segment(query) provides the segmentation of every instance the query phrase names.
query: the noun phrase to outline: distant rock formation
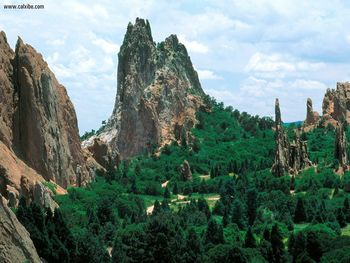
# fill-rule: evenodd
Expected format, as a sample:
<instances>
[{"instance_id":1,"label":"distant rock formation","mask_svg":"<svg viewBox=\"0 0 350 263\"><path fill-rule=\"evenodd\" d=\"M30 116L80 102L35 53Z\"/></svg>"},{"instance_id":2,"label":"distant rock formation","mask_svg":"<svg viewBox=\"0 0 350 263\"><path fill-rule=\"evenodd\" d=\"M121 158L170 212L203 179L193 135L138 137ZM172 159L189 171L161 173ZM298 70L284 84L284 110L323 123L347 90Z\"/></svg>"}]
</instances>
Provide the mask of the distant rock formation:
<instances>
[{"instance_id":1,"label":"distant rock formation","mask_svg":"<svg viewBox=\"0 0 350 263\"><path fill-rule=\"evenodd\" d=\"M341 123L343 122L338 122L336 128L335 145L335 149L334 156L339 162L339 168L342 170L338 172L341 172L348 170L349 165L347 151L347 142L343 124Z\"/></svg>"},{"instance_id":2,"label":"distant rock formation","mask_svg":"<svg viewBox=\"0 0 350 263\"><path fill-rule=\"evenodd\" d=\"M0 150L0 182L6 182L0 185L0 193L6 197L13 196L14 192L7 192L8 186L15 188L20 195L26 191L21 188L21 179L24 175L31 184L45 180L51 180L63 187L80 183L84 184L90 180L91 175L87 168L81 147L75 111L64 87L60 85L44 60L41 54L37 53L34 48L26 44L19 38L14 52L7 42L5 33L1 31L0 36ZM78 166L80 166L79 179L76 171Z\"/></svg>"},{"instance_id":3,"label":"distant rock formation","mask_svg":"<svg viewBox=\"0 0 350 263\"><path fill-rule=\"evenodd\" d=\"M341 121L345 121L350 124L350 85L349 81L344 83L337 83L336 90L327 89L323 101L322 109L323 111L323 120L325 125L332 124L330 125L336 126L337 122Z\"/></svg>"},{"instance_id":4,"label":"distant rock formation","mask_svg":"<svg viewBox=\"0 0 350 263\"><path fill-rule=\"evenodd\" d=\"M308 98L307 100L306 107L307 111L306 118L303 124L303 129L305 130L309 130L315 127L318 123L320 119L319 113L313 110L313 104L311 98Z\"/></svg>"},{"instance_id":5,"label":"distant rock formation","mask_svg":"<svg viewBox=\"0 0 350 263\"><path fill-rule=\"evenodd\" d=\"M203 105L202 98L204 94L196 72L193 67L185 46L180 43L175 35L171 35L163 42L156 45L152 37L149 21L137 18L135 24L129 23L124 40L119 52L117 95L114 110L102 134L97 137L110 145L112 149L118 149L121 159L151 151L155 145L161 146L175 140L175 133L180 129L190 130L196 122L196 110ZM91 138L89 143L83 145L92 145L94 138Z\"/></svg>"},{"instance_id":6,"label":"distant rock formation","mask_svg":"<svg viewBox=\"0 0 350 263\"><path fill-rule=\"evenodd\" d=\"M111 149L110 145L109 145L105 143L99 138L94 138L92 146L88 146L88 150L93 154L93 158L103 167L106 169L112 168L119 165L120 160L119 159L119 154L116 149Z\"/></svg>"},{"instance_id":7,"label":"distant rock formation","mask_svg":"<svg viewBox=\"0 0 350 263\"><path fill-rule=\"evenodd\" d=\"M288 136L283 127L282 122L280 108L278 99L276 99L275 104L275 136L276 146L275 161L273 165L271 170L274 175L278 177L282 176L287 173L292 174L297 174L301 170L306 168L312 166L312 162L309 159L307 151L307 146L306 142L300 140L299 131L296 131L295 139L291 144L289 141Z\"/></svg>"},{"instance_id":8,"label":"distant rock formation","mask_svg":"<svg viewBox=\"0 0 350 263\"><path fill-rule=\"evenodd\" d=\"M39 257L32 241L29 234L22 224L20 224L15 215L12 211L7 205L7 201L0 195L0 262L5 263L23 262L42 263Z\"/></svg>"}]
</instances>

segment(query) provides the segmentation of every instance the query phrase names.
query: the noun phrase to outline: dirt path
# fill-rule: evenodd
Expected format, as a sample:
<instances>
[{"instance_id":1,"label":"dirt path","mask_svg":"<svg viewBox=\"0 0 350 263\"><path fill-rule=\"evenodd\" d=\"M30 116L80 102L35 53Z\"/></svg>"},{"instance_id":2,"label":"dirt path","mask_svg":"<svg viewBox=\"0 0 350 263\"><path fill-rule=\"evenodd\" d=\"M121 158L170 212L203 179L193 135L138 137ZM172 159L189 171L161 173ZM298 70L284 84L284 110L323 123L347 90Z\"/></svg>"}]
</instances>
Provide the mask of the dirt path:
<instances>
[{"instance_id":1,"label":"dirt path","mask_svg":"<svg viewBox=\"0 0 350 263\"><path fill-rule=\"evenodd\" d=\"M147 215L148 215L152 214L154 207L154 205L150 206L147 208Z\"/></svg>"},{"instance_id":2,"label":"dirt path","mask_svg":"<svg viewBox=\"0 0 350 263\"><path fill-rule=\"evenodd\" d=\"M161 184L162 188L168 187L167 186L169 182L169 180Z\"/></svg>"}]
</instances>

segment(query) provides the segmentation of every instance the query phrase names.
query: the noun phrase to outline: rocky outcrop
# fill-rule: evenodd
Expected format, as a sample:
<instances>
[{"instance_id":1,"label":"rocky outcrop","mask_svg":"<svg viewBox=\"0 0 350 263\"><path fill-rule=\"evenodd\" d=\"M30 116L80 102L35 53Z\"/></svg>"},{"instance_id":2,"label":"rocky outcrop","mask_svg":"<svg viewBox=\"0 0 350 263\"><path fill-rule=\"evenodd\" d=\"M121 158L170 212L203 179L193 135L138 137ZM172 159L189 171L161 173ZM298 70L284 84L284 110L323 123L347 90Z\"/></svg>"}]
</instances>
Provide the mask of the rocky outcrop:
<instances>
[{"instance_id":1,"label":"rocky outcrop","mask_svg":"<svg viewBox=\"0 0 350 263\"><path fill-rule=\"evenodd\" d=\"M119 158L119 153L115 150L117 149L111 149L110 145L104 142L99 138L94 138L92 146L88 146L88 150L92 153L94 159L102 166L106 169L110 169L109 168L118 166L120 161Z\"/></svg>"},{"instance_id":2,"label":"rocky outcrop","mask_svg":"<svg viewBox=\"0 0 350 263\"><path fill-rule=\"evenodd\" d=\"M336 128L335 145L335 149L334 156L339 162L339 168L343 171L348 170L349 162L348 163L347 146L347 142L343 124L341 123L343 122L338 122Z\"/></svg>"},{"instance_id":3,"label":"rocky outcrop","mask_svg":"<svg viewBox=\"0 0 350 263\"><path fill-rule=\"evenodd\" d=\"M327 89L323 101L322 109L323 111L323 120L326 125L330 124L336 126L337 122L341 121L345 121L350 124L350 85L349 81L344 83L337 83L336 90Z\"/></svg>"},{"instance_id":4,"label":"rocky outcrop","mask_svg":"<svg viewBox=\"0 0 350 263\"><path fill-rule=\"evenodd\" d=\"M55 208L58 208L58 204L53 200L53 194L50 189L49 189L41 183L39 182L35 184L34 189L34 202L44 208L50 208L52 212L53 210L54 212Z\"/></svg>"},{"instance_id":5,"label":"rocky outcrop","mask_svg":"<svg viewBox=\"0 0 350 263\"><path fill-rule=\"evenodd\" d=\"M290 155L289 164L290 168L289 169L289 173L293 174L297 174L300 171L307 168L312 166L312 163L309 158L307 149L307 145L306 141L302 141L300 138L300 132L298 129L295 134L295 138L293 142L290 145Z\"/></svg>"},{"instance_id":6,"label":"rocky outcrop","mask_svg":"<svg viewBox=\"0 0 350 263\"><path fill-rule=\"evenodd\" d=\"M14 52L9 46L4 32L0 32L0 145L0 180L6 183L0 186L0 191L6 198L13 197L13 193L7 192L7 186L14 187L20 195L33 196L33 190L23 188L26 183L32 185L44 180L50 180L64 187L77 184L84 184L90 180L91 176L86 166L80 142L75 111L64 87L60 85L44 60L41 54L37 53L34 48L26 44L19 38ZM77 167L81 168L77 174Z\"/></svg>"},{"instance_id":7,"label":"rocky outcrop","mask_svg":"<svg viewBox=\"0 0 350 263\"><path fill-rule=\"evenodd\" d=\"M275 104L275 136L276 146L275 161L273 166L272 167L272 173L276 176L283 176L284 174L289 172L289 152L290 146L287 134L285 132L282 126L281 114L280 110L279 101L280 100L276 99Z\"/></svg>"},{"instance_id":8,"label":"rocky outcrop","mask_svg":"<svg viewBox=\"0 0 350 263\"><path fill-rule=\"evenodd\" d=\"M313 128L319 123L320 117L318 113L319 112L314 111L313 108L312 100L309 97L307 100L306 107L307 111L306 118L303 124L303 128L309 130Z\"/></svg>"},{"instance_id":9,"label":"rocky outcrop","mask_svg":"<svg viewBox=\"0 0 350 263\"><path fill-rule=\"evenodd\" d=\"M37 263L41 262L33 243L28 232L20 223L17 219L14 213L9 208L6 203L7 202L0 194L0 262L7 263L22 262L28 262Z\"/></svg>"},{"instance_id":10,"label":"rocky outcrop","mask_svg":"<svg viewBox=\"0 0 350 263\"><path fill-rule=\"evenodd\" d=\"M283 127L282 122L280 108L278 99L276 99L275 106L275 136L276 146L275 161L272 167L272 173L276 176L280 177L287 173L292 174L296 174L303 169L310 167L312 163L309 159L307 149L307 145L305 141L301 141L298 129L296 132L294 141L291 144L289 141L288 136Z\"/></svg>"},{"instance_id":11,"label":"rocky outcrop","mask_svg":"<svg viewBox=\"0 0 350 263\"><path fill-rule=\"evenodd\" d=\"M182 126L188 132L196 122L196 111L202 104L202 97L204 93L202 89L196 72L193 67L185 47L180 43L175 35L171 35L163 42L156 45L152 37L149 21L137 18L135 24L129 23L124 40L119 52L117 93L115 106L112 114L104 130L98 137L105 142L110 144L112 149L118 149L122 159L150 151L155 145L161 146L175 139L175 130Z\"/></svg>"},{"instance_id":12,"label":"rocky outcrop","mask_svg":"<svg viewBox=\"0 0 350 263\"><path fill-rule=\"evenodd\" d=\"M180 173L181 180L186 181L192 180L192 174L190 166L187 160L184 160L183 164L181 165L179 169Z\"/></svg>"}]
</instances>

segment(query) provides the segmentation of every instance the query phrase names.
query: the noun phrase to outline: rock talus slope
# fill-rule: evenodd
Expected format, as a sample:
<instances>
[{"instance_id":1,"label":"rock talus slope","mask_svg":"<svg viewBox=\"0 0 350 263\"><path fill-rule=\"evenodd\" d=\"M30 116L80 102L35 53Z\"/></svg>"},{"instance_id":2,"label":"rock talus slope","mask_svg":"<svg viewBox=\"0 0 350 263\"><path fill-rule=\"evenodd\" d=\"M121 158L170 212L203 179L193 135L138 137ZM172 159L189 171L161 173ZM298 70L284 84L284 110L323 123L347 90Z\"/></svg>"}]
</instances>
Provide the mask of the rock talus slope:
<instances>
[{"instance_id":1,"label":"rock talus slope","mask_svg":"<svg viewBox=\"0 0 350 263\"><path fill-rule=\"evenodd\" d=\"M161 146L173 140L177 140L175 132L180 129L186 135L196 122L196 111L202 104L202 98L205 94L202 89L196 72L193 67L185 46L180 43L175 35L171 35L162 42L156 45L152 37L149 21L137 18L135 24L129 23L124 40L119 52L117 93L115 106L113 112L103 133L99 136L105 143L110 144L112 149L118 149L121 159L149 151L155 145ZM92 138L90 145L94 142Z\"/></svg>"}]
</instances>

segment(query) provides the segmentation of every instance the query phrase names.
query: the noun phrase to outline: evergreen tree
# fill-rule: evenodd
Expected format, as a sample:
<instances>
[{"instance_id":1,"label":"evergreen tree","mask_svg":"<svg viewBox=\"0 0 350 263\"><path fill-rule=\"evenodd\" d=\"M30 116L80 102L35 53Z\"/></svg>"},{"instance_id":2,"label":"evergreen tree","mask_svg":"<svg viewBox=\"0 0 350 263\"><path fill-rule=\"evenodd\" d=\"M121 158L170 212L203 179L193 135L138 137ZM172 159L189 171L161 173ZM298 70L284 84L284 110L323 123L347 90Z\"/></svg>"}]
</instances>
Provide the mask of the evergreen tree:
<instances>
[{"instance_id":1,"label":"evergreen tree","mask_svg":"<svg viewBox=\"0 0 350 263\"><path fill-rule=\"evenodd\" d=\"M196 262L201 262L202 252L203 254L203 249L201 241L197 234L193 228L190 228L188 232L188 235L186 241L186 252L185 261L189 263Z\"/></svg>"},{"instance_id":2,"label":"evergreen tree","mask_svg":"<svg viewBox=\"0 0 350 263\"><path fill-rule=\"evenodd\" d=\"M298 198L296 207L294 215L294 221L295 223L299 223L306 222L307 218L304 206L304 203L302 198Z\"/></svg>"},{"instance_id":3,"label":"evergreen tree","mask_svg":"<svg viewBox=\"0 0 350 263\"><path fill-rule=\"evenodd\" d=\"M163 195L165 199L169 199L171 196L168 186L165 187L164 195Z\"/></svg>"},{"instance_id":4,"label":"evergreen tree","mask_svg":"<svg viewBox=\"0 0 350 263\"><path fill-rule=\"evenodd\" d=\"M249 225L247 232L246 231L245 241L245 245L243 245L247 248L256 248L256 241L254 235L250 226Z\"/></svg>"},{"instance_id":5,"label":"evergreen tree","mask_svg":"<svg viewBox=\"0 0 350 263\"><path fill-rule=\"evenodd\" d=\"M285 255L284 247L283 238L280 232L279 228L277 224L276 224L272 227L271 234L271 243L273 255L273 263L280 263L284 262L284 253Z\"/></svg>"},{"instance_id":6,"label":"evergreen tree","mask_svg":"<svg viewBox=\"0 0 350 263\"><path fill-rule=\"evenodd\" d=\"M117 237L114 242L112 253L112 263L124 263L126 260L126 255L124 249L123 251L123 246L122 241L120 237Z\"/></svg>"},{"instance_id":7,"label":"evergreen tree","mask_svg":"<svg viewBox=\"0 0 350 263\"><path fill-rule=\"evenodd\" d=\"M291 178L290 183L290 190L293 191L295 190L295 177L294 174Z\"/></svg>"},{"instance_id":8,"label":"evergreen tree","mask_svg":"<svg viewBox=\"0 0 350 263\"><path fill-rule=\"evenodd\" d=\"M229 216L228 209L224 209L224 212L222 221L223 227L226 227L229 223Z\"/></svg>"},{"instance_id":9,"label":"evergreen tree","mask_svg":"<svg viewBox=\"0 0 350 263\"><path fill-rule=\"evenodd\" d=\"M254 188L247 190L247 207L248 223L249 225L253 225L256 217L257 203L257 190Z\"/></svg>"},{"instance_id":10,"label":"evergreen tree","mask_svg":"<svg viewBox=\"0 0 350 263\"><path fill-rule=\"evenodd\" d=\"M237 247L233 247L235 248L230 249L228 253L226 258L222 261L225 262L243 263L247 263L248 261L247 257L245 255L241 249Z\"/></svg>"},{"instance_id":11,"label":"evergreen tree","mask_svg":"<svg viewBox=\"0 0 350 263\"><path fill-rule=\"evenodd\" d=\"M344 200L343 205L343 209L342 209L347 223L348 222L349 224L350 220L350 206L348 197L347 196Z\"/></svg>"},{"instance_id":12,"label":"evergreen tree","mask_svg":"<svg viewBox=\"0 0 350 263\"><path fill-rule=\"evenodd\" d=\"M202 212L206 215L206 216L208 220L211 216L211 214L209 206L207 202L204 198L199 198L197 204L198 210Z\"/></svg>"},{"instance_id":13,"label":"evergreen tree","mask_svg":"<svg viewBox=\"0 0 350 263\"><path fill-rule=\"evenodd\" d=\"M161 206L158 200L156 200L153 207L152 215L156 215L161 212L162 208L161 210Z\"/></svg>"},{"instance_id":14,"label":"evergreen tree","mask_svg":"<svg viewBox=\"0 0 350 263\"><path fill-rule=\"evenodd\" d=\"M207 226L207 230L206 230L204 239L206 244L210 244L209 243L216 245L219 244L224 243L224 237L223 230L222 226L217 223L214 219L210 219Z\"/></svg>"},{"instance_id":15,"label":"evergreen tree","mask_svg":"<svg viewBox=\"0 0 350 263\"><path fill-rule=\"evenodd\" d=\"M240 229L244 229L246 225L246 222L244 218L243 204L242 203L239 199L237 199L233 202L232 217L232 223L236 223L239 228Z\"/></svg>"},{"instance_id":16,"label":"evergreen tree","mask_svg":"<svg viewBox=\"0 0 350 263\"><path fill-rule=\"evenodd\" d=\"M342 228L346 226L346 222L344 214L341 208L338 208L337 213L336 219L340 226Z\"/></svg>"},{"instance_id":17,"label":"evergreen tree","mask_svg":"<svg viewBox=\"0 0 350 263\"><path fill-rule=\"evenodd\" d=\"M179 194L179 191L177 182L175 182L173 188L173 194L175 195Z\"/></svg>"}]
</instances>

